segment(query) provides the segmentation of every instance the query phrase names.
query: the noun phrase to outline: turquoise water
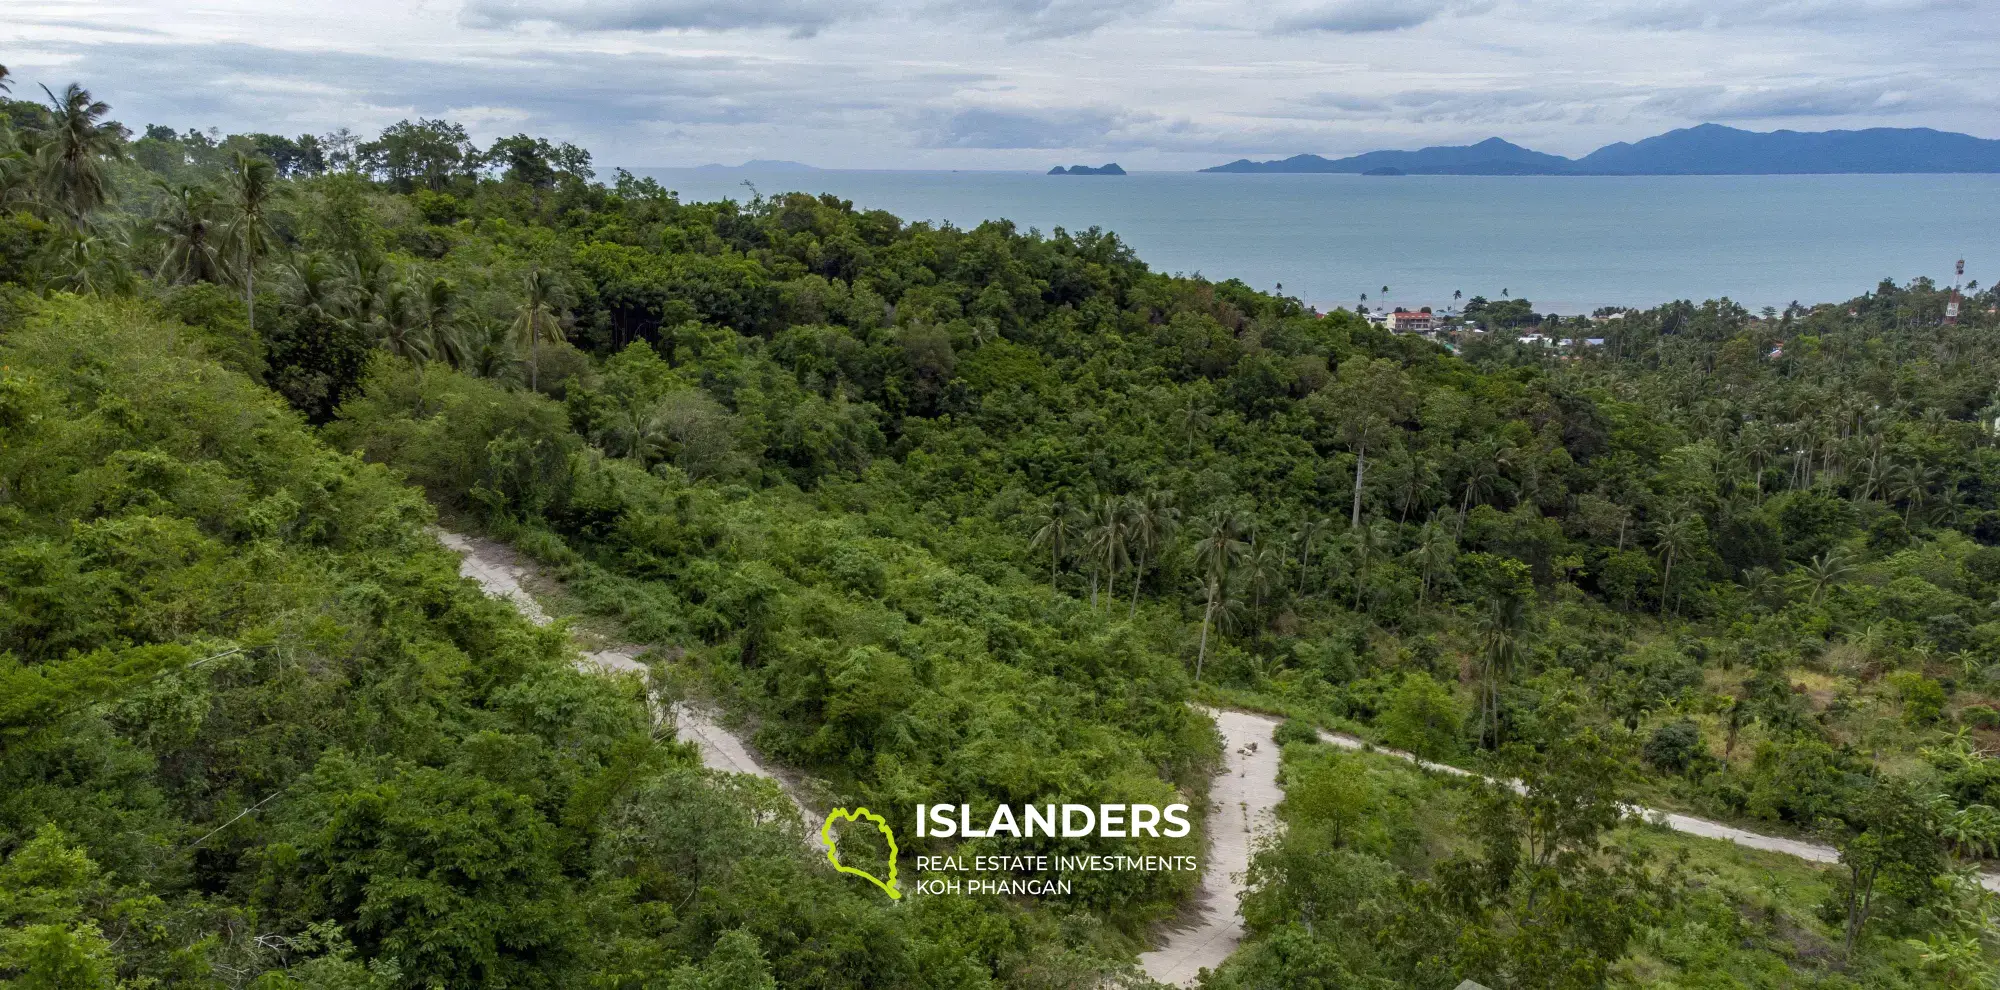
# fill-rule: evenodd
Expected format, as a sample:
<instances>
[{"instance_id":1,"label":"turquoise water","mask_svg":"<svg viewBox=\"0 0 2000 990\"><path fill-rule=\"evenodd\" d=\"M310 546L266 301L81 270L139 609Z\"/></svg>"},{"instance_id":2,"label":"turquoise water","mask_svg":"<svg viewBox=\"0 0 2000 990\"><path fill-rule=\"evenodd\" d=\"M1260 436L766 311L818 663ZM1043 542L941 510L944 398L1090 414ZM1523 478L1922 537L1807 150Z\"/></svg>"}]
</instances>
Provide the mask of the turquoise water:
<instances>
[{"instance_id":1,"label":"turquoise water","mask_svg":"<svg viewBox=\"0 0 2000 990\"><path fill-rule=\"evenodd\" d=\"M1845 300L1890 277L1900 282L1922 274L1949 283L1953 260L1967 258L1967 278L2000 280L2000 175L1561 177L1136 174L1125 177L1059 177L1017 172L760 171L641 169L688 199L747 198L746 178L765 194L794 190L833 193L866 208L966 226L997 217L1039 229L1101 227L1118 232L1156 270L1239 278L1264 290L1282 282L1285 291L1319 307L1353 306L1361 293L1396 306L1450 305L1453 290L1498 298L1503 288L1545 312L1580 313L1605 305L1646 306L1681 298L1729 297L1752 307Z\"/></svg>"}]
</instances>

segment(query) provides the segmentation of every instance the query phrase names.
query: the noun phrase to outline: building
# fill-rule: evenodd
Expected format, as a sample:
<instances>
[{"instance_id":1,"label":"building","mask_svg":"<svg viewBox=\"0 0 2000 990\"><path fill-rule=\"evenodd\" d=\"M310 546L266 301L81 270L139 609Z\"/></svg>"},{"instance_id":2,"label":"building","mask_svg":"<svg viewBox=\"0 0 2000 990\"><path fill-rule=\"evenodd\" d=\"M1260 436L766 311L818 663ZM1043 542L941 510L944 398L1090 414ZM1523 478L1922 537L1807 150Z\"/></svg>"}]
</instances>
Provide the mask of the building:
<instances>
[{"instance_id":1,"label":"building","mask_svg":"<svg viewBox=\"0 0 2000 990\"><path fill-rule=\"evenodd\" d=\"M1394 333L1419 333L1431 331L1435 325L1433 315L1428 308L1414 312L1399 308L1389 315L1388 327Z\"/></svg>"}]
</instances>

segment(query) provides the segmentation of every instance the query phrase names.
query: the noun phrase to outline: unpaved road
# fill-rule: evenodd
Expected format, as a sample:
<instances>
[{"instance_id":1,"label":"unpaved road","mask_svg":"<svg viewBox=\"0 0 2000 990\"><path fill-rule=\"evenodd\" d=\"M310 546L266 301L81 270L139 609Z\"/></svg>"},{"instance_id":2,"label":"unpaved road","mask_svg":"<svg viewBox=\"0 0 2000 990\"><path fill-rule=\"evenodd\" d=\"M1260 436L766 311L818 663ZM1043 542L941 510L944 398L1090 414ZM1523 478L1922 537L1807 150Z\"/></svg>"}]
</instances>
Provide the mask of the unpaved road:
<instances>
[{"instance_id":1,"label":"unpaved road","mask_svg":"<svg viewBox=\"0 0 2000 990\"><path fill-rule=\"evenodd\" d=\"M1831 846L1798 839L1766 835L1698 817L1627 804L1626 812L1681 833L1728 842L1741 847L1783 854L1816 863L1828 864L1840 862L1839 850ZM1350 750L1373 748L1375 752L1410 761L1425 769L1462 777L1476 777L1492 782L1496 781L1456 767L1427 761L1407 752L1381 747L1374 747L1357 737L1321 730L1319 734L1323 742ZM1982 873L1980 880L1982 887L2000 893L2000 874ZM1518 792L1522 789L1518 782L1509 780L1500 783Z\"/></svg>"},{"instance_id":2,"label":"unpaved road","mask_svg":"<svg viewBox=\"0 0 2000 990\"><path fill-rule=\"evenodd\" d=\"M1243 711L1203 709L1216 723L1224 743L1224 764L1211 785L1207 852L1201 885L1185 921L1168 926L1163 946L1140 955L1140 966L1150 978L1169 985L1190 986L1202 968L1217 969L1239 945L1243 932L1238 906L1256 837L1276 825L1274 809L1283 796L1277 782L1280 749L1271 741L1278 718ZM462 555L461 574L478 582L489 595L506 599L537 625L547 625L550 619L522 584L534 570L510 548L496 542L439 530L440 543ZM698 746L704 765L720 771L751 774L780 782L798 805L809 839L818 846L818 819L782 778L760 762L739 737L717 723L709 713L683 703L673 705L677 739ZM1820 863L1838 863L1839 851L1824 844L1761 834L1697 817L1634 806L1628 810L1675 831ZM1462 777L1480 776L1464 769L1425 760L1407 752L1374 746L1356 737L1320 730L1321 741L1350 750L1368 749L1412 762L1427 770ZM645 673L632 650L611 649L584 653L585 660L607 670ZM1981 886L2000 893L2000 874L1982 873ZM1521 785L1508 780L1504 785L1519 791Z\"/></svg>"},{"instance_id":3,"label":"unpaved road","mask_svg":"<svg viewBox=\"0 0 2000 990\"><path fill-rule=\"evenodd\" d=\"M1260 832L1275 827L1274 808L1283 795L1277 784L1279 749L1271 740L1278 719L1240 711L1204 709L1215 721L1224 743L1224 764L1211 785L1207 829L1208 845L1201 885L1186 922L1169 927L1164 945L1139 957L1145 974L1158 982L1181 986L1191 985L1202 968L1217 969L1237 947L1244 933L1238 908L1254 842Z\"/></svg>"},{"instance_id":4,"label":"unpaved road","mask_svg":"<svg viewBox=\"0 0 2000 990\"><path fill-rule=\"evenodd\" d=\"M820 821L784 780L759 761L740 738L716 722L711 713L681 701L672 706L677 740L697 746L704 765L718 771L755 775L778 782L798 806L807 837L814 846L824 848L819 836ZM438 530L439 543L461 555L460 575L476 581L488 595L509 601L535 625L547 625L551 620L522 582L535 575L534 568L513 549L495 541ZM637 652L626 647L582 652L585 662L610 672L647 674L647 667L636 659Z\"/></svg>"}]
</instances>

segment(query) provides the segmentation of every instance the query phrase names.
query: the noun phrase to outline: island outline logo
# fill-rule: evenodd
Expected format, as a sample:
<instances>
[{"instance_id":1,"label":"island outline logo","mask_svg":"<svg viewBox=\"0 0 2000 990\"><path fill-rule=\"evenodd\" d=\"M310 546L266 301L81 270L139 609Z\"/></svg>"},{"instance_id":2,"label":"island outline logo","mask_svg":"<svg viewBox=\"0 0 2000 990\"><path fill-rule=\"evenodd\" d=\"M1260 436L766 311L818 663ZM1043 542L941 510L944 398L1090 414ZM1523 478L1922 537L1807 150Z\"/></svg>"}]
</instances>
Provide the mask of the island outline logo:
<instances>
[{"instance_id":1,"label":"island outline logo","mask_svg":"<svg viewBox=\"0 0 2000 990\"><path fill-rule=\"evenodd\" d=\"M898 848L892 829L884 818L864 807L854 809L834 808L826 817L820 831L820 837L830 863L838 872L857 876L867 880L882 890L893 900L900 900L903 895L897 888L897 870ZM888 847L888 877L886 882L867 871L845 865L839 859L836 841L832 833L834 822L841 819L853 822L866 820L874 824L886 839Z\"/></svg>"}]
</instances>

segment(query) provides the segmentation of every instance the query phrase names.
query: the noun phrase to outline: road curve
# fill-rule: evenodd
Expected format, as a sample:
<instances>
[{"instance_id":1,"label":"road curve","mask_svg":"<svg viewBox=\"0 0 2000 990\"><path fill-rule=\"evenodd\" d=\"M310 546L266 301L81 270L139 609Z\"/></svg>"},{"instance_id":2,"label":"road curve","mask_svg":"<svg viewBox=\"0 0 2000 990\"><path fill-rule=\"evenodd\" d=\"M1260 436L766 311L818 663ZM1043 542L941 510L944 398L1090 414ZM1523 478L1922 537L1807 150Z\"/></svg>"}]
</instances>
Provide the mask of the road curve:
<instances>
[{"instance_id":1,"label":"road curve","mask_svg":"<svg viewBox=\"0 0 2000 990\"><path fill-rule=\"evenodd\" d=\"M1242 711L1201 709L1215 721L1224 743L1223 765L1211 784L1206 828L1208 842L1201 885L1185 921L1168 927L1163 945L1138 957L1142 969L1152 980L1176 986L1191 986L1203 968L1216 969L1235 951L1243 936L1239 904L1257 835L1276 826L1274 808L1283 795L1278 786L1279 748L1271 741L1278 719Z\"/></svg>"},{"instance_id":2,"label":"road curve","mask_svg":"<svg viewBox=\"0 0 2000 990\"><path fill-rule=\"evenodd\" d=\"M1677 832L1727 842L1741 847L1783 854L1816 863L1827 864L1840 862L1840 851L1832 846L1793 838L1766 835L1694 816L1633 805L1625 805L1627 812ZM1498 781L1460 768L1425 760L1405 751L1376 746L1354 736L1320 730L1319 735L1322 742L1350 750L1367 749L1411 762L1426 770L1500 783L1518 792L1523 789L1517 781ZM1986 889L2000 893L2000 874L1982 873L1979 882Z\"/></svg>"},{"instance_id":3,"label":"road curve","mask_svg":"<svg viewBox=\"0 0 2000 990\"><path fill-rule=\"evenodd\" d=\"M823 847L819 834L820 821L781 777L758 760L741 738L719 724L711 713L683 701L671 705L677 740L697 746L705 767L723 772L749 774L778 782L798 807L806 835L815 847ZM460 576L476 581L489 596L508 601L535 625L547 625L552 621L523 583L535 570L511 548L494 541L438 530L439 543L461 555ZM608 672L645 674L648 670L631 649L612 649L583 652L583 662Z\"/></svg>"}]
</instances>

